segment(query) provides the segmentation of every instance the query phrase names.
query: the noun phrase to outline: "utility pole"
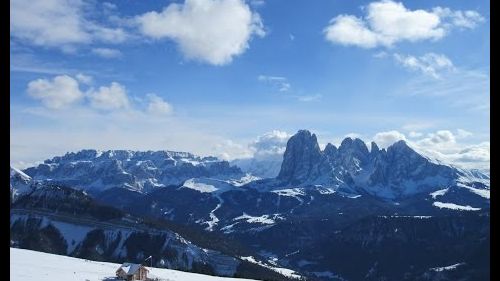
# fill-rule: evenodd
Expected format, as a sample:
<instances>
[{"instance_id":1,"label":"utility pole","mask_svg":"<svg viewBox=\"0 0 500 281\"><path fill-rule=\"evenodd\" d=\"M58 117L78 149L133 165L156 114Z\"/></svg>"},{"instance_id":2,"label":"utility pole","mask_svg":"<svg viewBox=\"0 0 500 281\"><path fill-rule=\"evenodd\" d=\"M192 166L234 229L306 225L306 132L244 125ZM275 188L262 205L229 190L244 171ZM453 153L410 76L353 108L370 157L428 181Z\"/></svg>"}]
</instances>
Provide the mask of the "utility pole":
<instances>
[{"instance_id":1,"label":"utility pole","mask_svg":"<svg viewBox=\"0 0 500 281\"><path fill-rule=\"evenodd\" d=\"M152 256L150 256L143 261L148 261L146 260L150 259L150 262L152 268L152 263L153 259L152 261Z\"/></svg>"}]
</instances>

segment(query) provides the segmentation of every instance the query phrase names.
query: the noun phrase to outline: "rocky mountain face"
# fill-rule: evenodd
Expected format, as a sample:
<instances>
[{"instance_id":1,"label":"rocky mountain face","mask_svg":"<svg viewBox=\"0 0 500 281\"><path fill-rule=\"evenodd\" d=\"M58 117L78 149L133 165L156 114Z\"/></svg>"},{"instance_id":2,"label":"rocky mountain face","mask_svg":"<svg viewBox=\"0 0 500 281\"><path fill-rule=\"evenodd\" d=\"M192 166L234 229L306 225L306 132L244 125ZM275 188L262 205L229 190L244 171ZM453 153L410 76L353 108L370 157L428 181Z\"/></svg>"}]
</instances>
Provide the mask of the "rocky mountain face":
<instances>
[{"instance_id":1,"label":"rocky mountain face","mask_svg":"<svg viewBox=\"0 0 500 281\"><path fill-rule=\"evenodd\" d=\"M248 174L243 174L239 168L213 158L201 158L184 153L112 151L105 152L83 151L45 161L42 165L22 171L11 170L11 193L19 194L13 204L18 208L69 211L95 216L103 206L94 204L84 198L91 197L99 200L99 204L107 205L134 216L178 224L207 235L221 235L221 240L238 241L249 248L249 252L229 255L233 257L245 256L244 261L261 260L269 267L291 269L311 280L438 280L450 278L461 272L464 280L480 280L489 275L489 268L484 257L489 257L489 226L490 190L489 175L477 170L466 170L432 160L418 153L402 140L382 150L373 142L369 148L362 140L347 138L337 147L329 143L322 151L315 136L304 129L289 139L280 169L275 178L260 179ZM86 196L73 196L66 191L55 188L38 189L37 186L49 186L63 182ZM458 269L445 273L436 270L460 263ZM78 205L71 197L87 203ZM235 246L225 245L223 249L231 249ZM70 209L75 205L80 206L78 210ZM54 200L48 198L67 198Z\"/></svg>"},{"instance_id":2,"label":"rocky mountain face","mask_svg":"<svg viewBox=\"0 0 500 281\"><path fill-rule=\"evenodd\" d=\"M166 151L149 151L145 152L122 150L99 151L93 150L83 150L76 153L69 153L61 157L54 157L35 167L27 168L24 172L36 180L49 180L76 187L93 192L97 192L114 187L126 188L135 191L147 193L155 188L181 184L187 179L200 177L231 178L241 177L243 173L238 167L232 166L226 161L221 161L214 157L199 157L189 153Z\"/></svg>"},{"instance_id":3,"label":"rocky mountain face","mask_svg":"<svg viewBox=\"0 0 500 281\"><path fill-rule=\"evenodd\" d=\"M284 154L282 165L279 173L277 179L287 182L294 185L309 181L320 177L320 166L322 158L322 154L318 144L316 136L308 131L302 130L289 139L286 150Z\"/></svg>"},{"instance_id":4,"label":"rocky mountain face","mask_svg":"<svg viewBox=\"0 0 500 281\"><path fill-rule=\"evenodd\" d=\"M459 185L468 185L472 188L478 187L489 192L489 176L476 171L468 172L449 165L434 162L418 153L407 145L405 141L399 141L385 149L379 149L377 145L372 142L370 151L362 140L348 138L344 139L338 148L329 143L322 152L319 147L316 136L304 130L289 138L280 173L277 178L279 185L298 186L320 186L359 195L367 193L379 197L387 199L398 199L421 193L432 191Z\"/></svg>"}]
</instances>

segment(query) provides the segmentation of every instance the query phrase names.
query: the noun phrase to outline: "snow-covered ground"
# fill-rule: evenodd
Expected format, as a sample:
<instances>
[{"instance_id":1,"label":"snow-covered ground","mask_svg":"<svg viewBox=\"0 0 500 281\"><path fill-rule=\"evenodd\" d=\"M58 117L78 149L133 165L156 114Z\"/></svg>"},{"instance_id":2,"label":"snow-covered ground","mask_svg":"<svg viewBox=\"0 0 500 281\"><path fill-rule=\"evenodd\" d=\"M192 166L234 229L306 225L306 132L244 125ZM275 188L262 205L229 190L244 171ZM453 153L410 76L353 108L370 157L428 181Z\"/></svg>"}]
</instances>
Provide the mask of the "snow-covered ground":
<instances>
[{"instance_id":1,"label":"snow-covered ground","mask_svg":"<svg viewBox=\"0 0 500 281\"><path fill-rule=\"evenodd\" d=\"M477 208L469 206L470 205L465 206L459 205L452 203L447 203L439 202L435 201L437 202L433 202L433 206L440 208L444 208L456 210L465 211L476 211L481 210L481 208Z\"/></svg>"},{"instance_id":2,"label":"snow-covered ground","mask_svg":"<svg viewBox=\"0 0 500 281\"><path fill-rule=\"evenodd\" d=\"M219 190L213 185L212 185L201 182L196 181L196 179L192 178L187 180L186 180L183 185L183 187L188 188L199 191L199 192L204 193L209 193Z\"/></svg>"},{"instance_id":3,"label":"snow-covered ground","mask_svg":"<svg viewBox=\"0 0 500 281\"><path fill-rule=\"evenodd\" d=\"M428 195L431 195L433 199L436 199L437 196L442 196L446 194L448 192L449 188L444 188L446 189L441 189L433 192Z\"/></svg>"},{"instance_id":4,"label":"snow-covered ground","mask_svg":"<svg viewBox=\"0 0 500 281\"><path fill-rule=\"evenodd\" d=\"M68 281L72 280L79 281L114 281L115 271L119 268L119 264L103 262L99 262L40 252L22 249L10 248L10 280L17 281L29 281L33 280L42 281ZM150 277L156 277L166 281L250 281L250 279L228 278L211 276L166 269L152 268L148 268Z\"/></svg>"},{"instance_id":5,"label":"snow-covered ground","mask_svg":"<svg viewBox=\"0 0 500 281\"><path fill-rule=\"evenodd\" d=\"M430 270L437 272L447 271L454 270L458 267L463 265L466 263L456 263L458 264L449 265L451 266L439 267L431 268Z\"/></svg>"},{"instance_id":6,"label":"snow-covered ground","mask_svg":"<svg viewBox=\"0 0 500 281\"><path fill-rule=\"evenodd\" d=\"M290 269L277 267L270 266L260 261L254 260L256 259L252 256L244 257L242 255L241 259L256 264L258 264L265 267L277 272L288 277L296 279L302 278L303 277L296 272Z\"/></svg>"},{"instance_id":7,"label":"snow-covered ground","mask_svg":"<svg viewBox=\"0 0 500 281\"><path fill-rule=\"evenodd\" d=\"M258 217L256 216L252 216L248 215L245 213L242 215L233 219L233 221L241 220L245 220L248 223L252 223L269 224L273 224L275 223L275 219L282 219L284 218L278 215L280 214L268 215L263 215Z\"/></svg>"}]
</instances>

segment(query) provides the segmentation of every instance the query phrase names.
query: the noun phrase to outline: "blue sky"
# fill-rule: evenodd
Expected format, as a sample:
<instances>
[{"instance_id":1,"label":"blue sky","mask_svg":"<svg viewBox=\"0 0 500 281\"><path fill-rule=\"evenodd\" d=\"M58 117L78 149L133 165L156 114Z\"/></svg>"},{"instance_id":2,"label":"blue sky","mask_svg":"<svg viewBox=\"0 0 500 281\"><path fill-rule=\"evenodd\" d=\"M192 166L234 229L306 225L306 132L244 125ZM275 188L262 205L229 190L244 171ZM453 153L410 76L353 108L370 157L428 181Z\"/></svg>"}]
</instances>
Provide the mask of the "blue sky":
<instances>
[{"instance_id":1,"label":"blue sky","mask_svg":"<svg viewBox=\"0 0 500 281\"><path fill-rule=\"evenodd\" d=\"M11 164L26 166L49 157L82 148L155 150L160 149L183 150L205 155L214 155L229 159L253 156L260 141L282 146L287 137L299 129L309 129L317 134L322 145L331 142L338 144L346 135L357 136L366 141L374 140L385 145L402 138L432 156L470 167L489 167L490 17L488 1L297 1L190 0L184 1L124 1L54 0L34 4L26 0L11 0Z\"/></svg>"}]
</instances>

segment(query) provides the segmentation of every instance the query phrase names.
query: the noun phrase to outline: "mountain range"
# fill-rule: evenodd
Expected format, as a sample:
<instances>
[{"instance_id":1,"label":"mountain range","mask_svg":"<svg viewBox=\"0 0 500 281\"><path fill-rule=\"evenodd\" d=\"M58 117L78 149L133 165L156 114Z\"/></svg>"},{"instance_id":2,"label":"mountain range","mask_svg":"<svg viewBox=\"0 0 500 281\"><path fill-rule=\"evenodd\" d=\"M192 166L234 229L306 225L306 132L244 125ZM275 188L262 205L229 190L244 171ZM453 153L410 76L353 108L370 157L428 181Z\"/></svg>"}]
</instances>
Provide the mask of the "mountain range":
<instances>
[{"instance_id":1,"label":"mountain range","mask_svg":"<svg viewBox=\"0 0 500 281\"><path fill-rule=\"evenodd\" d=\"M360 139L345 138L338 147L328 143L322 151L315 135L302 129L289 139L278 172L266 168L277 164L247 161L243 167L212 157L198 157L189 153L165 151L143 152L116 150L107 151L85 150L46 160L43 164L20 171L11 167L11 233L19 234L33 228L35 233L43 233L43 219L34 228L21 223L12 225L13 215L17 222L19 215L45 217L45 222L54 220L53 210L78 213L74 208L64 209L78 193L78 202L92 202L83 214L107 206L134 218L158 220L190 229L185 233L207 233L245 247L245 254L235 251L231 243L212 250L235 260L256 266L263 272L279 273L275 278L291 278L300 276L311 280L451 280L458 272L467 280L480 280L489 274L489 237L490 175L477 170L467 170L434 160L420 154L402 140L382 150L373 141L369 147ZM209 264L211 273L233 275L244 270L221 271L216 262L207 258L198 258L199 264ZM188 270L194 269L164 251L154 252L172 265ZM104 254L91 253L103 259L119 259L111 253L121 252L118 241L114 248L103 244ZM152 241L149 245L135 246L134 258L150 254ZM74 244L71 249L87 249L88 231ZM89 218L79 216L70 223L80 225ZM31 244L17 237L14 242L29 248ZM81 250L73 250L64 254L86 256ZM461 264L449 270L437 271L432 269ZM275 177L267 178L265 172L252 175L252 171L266 171ZM47 252L58 247L45 245ZM111 241L104 233L104 241ZM193 243L204 240L197 237ZM248 279L260 277L245 275Z\"/></svg>"}]
</instances>

